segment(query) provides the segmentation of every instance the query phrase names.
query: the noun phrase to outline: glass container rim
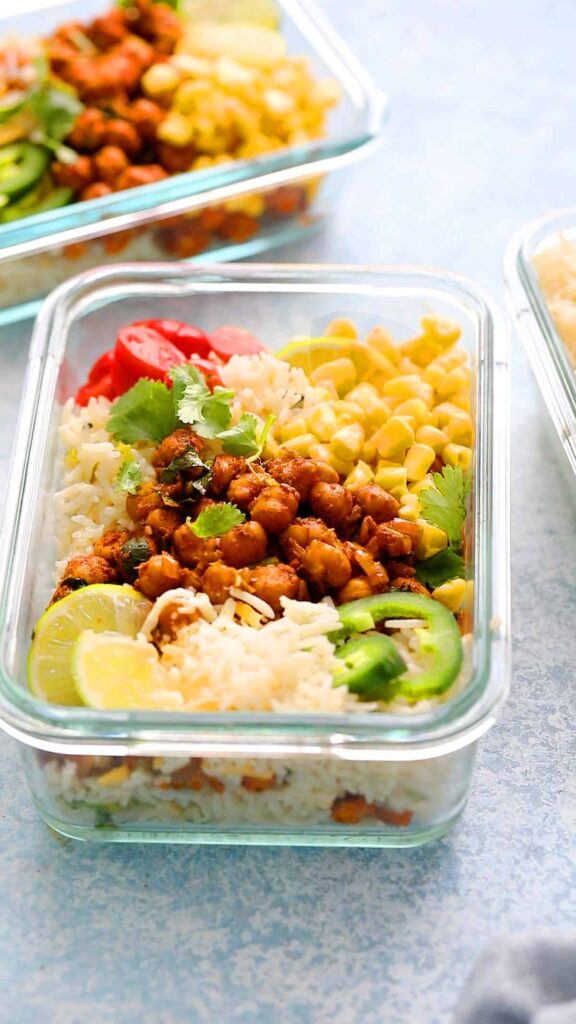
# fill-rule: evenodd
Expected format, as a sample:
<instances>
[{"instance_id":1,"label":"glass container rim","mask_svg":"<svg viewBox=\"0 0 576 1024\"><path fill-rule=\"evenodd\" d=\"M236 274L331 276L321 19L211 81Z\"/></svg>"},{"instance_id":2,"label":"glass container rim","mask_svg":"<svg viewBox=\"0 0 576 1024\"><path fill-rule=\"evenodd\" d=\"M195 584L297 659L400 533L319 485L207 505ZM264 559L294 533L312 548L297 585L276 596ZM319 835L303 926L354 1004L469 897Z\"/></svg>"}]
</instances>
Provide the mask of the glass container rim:
<instances>
[{"instance_id":1,"label":"glass container rim","mask_svg":"<svg viewBox=\"0 0 576 1024\"><path fill-rule=\"evenodd\" d=\"M576 244L576 205L551 211L526 223L513 234L506 248L503 262L507 301L510 313L526 351L563 448L572 469L576 474L576 372L570 361L566 347L555 325L532 263L533 256L563 238L569 239Z\"/></svg>"},{"instance_id":2,"label":"glass container rim","mask_svg":"<svg viewBox=\"0 0 576 1024\"><path fill-rule=\"evenodd\" d=\"M43 747L119 748L127 742L173 749L178 745L208 744L210 735L225 743L235 736L260 746L272 743L301 748L345 749L347 742L363 750L411 750L460 746L490 726L507 692L509 675L509 625L507 411L505 392L508 365L507 324L486 292L460 275L421 267L385 265L376 266L261 264L194 265L169 263L125 264L84 272L59 287L46 300L35 324L10 476L0 556L0 723L24 742ZM481 634L479 666L475 681L453 700L421 714L269 715L258 713L180 714L120 711L103 714L84 708L64 708L39 702L12 679L6 665L5 652L10 626L11 581L27 536L26 514L38 498L31 475L43 453L42 442L53 403L58 362L57 349L65 350L66 326L96 297L121 298L129 281L149 291L155 282L157 295L193 293L201 285L254 287L263 293L283 284L290 289L306 286L316 294L322 283L341 290L344 283L374 290L384 297L436 297L476 316L484 353L479 362L478 438L476 448L475 546L476 550L475 623Z\"/></svg>"}]
</instances>

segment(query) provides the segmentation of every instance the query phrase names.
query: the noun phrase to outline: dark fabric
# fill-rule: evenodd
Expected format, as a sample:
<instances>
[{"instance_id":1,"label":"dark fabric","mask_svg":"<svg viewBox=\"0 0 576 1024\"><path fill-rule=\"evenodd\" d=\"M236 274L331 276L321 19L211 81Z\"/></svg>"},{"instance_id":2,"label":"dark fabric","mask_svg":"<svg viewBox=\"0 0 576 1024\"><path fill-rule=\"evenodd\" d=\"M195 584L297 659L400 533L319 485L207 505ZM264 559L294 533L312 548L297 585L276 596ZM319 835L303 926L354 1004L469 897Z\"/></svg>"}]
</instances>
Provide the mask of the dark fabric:
<instances>
[{"instance_id":1,"label":"dark fabric","mask_svg":"<svg viewBox=\"0 0 576 1024\"><path fill-rule=\"evenodd\" d=\"M547 930L495 942L482 955L466 985L455 1012L454 1024L576 1024L576 931L558 932Z\"/></svg>"}]
</instances>

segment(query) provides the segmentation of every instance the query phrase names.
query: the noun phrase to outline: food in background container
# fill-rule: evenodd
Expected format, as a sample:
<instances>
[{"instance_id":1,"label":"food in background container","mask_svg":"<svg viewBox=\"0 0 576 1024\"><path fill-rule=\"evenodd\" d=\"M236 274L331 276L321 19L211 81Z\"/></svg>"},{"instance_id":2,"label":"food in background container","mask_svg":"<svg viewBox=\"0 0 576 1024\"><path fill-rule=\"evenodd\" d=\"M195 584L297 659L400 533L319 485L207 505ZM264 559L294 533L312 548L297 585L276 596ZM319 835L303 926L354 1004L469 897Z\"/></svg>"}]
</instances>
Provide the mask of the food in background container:
<instances>
[{"instance_id":1,"label":"food in background container","mask_svg":"<svg viewBox=\"0 0 576 1024\"><path fill-rule=\"evenodd\" d=\"M576 369L576 246L566 238L561 238L559 242L537 254L533 258L534 267L548 306L556 327L566 347L573 365Z\"/></svg>"},{"instance_id":2,"label":"food in background container","mask_svg":"<svg viewBox=\"0 0 576 1024\"><path fill-rule=\"evenodd\" d=\"M0 50L0 225L78 201L101 199L116 192L160 181L167 176L260 156L283 148L307 143L323 135L328 111L339 100L336 83L316 80L305 59L288 55L280 29L261 23L257 6L254 19L244 21L251 5L237 5L226 22L197 20L193 5L178 13L167 4L150 0L132 0L121 7L114 7L89 22L64 23L46 39L6 41ZM300 184L265 195L256 194L171 219L154 233L153 242L159 251L181 258L197 255L217 239L243 243L257 233L263 216L290 216L304 211L314 193L313 185ZM125 231L106 238L102 243L108 256L118 254L135 242L135 231ZM66 258L79 260L88 249L74 244L63 251Z\"/></svg>"},{"instance_id":3,"label":"food in background container","mask_svg":"<svg viewBox=\"0 0 576 1024\"><path fill-rule=\"evenodd\" d=\"M31 691L45 700L103 710L122 708L190 712L417 714L458 695L468 682L471 581L466 579L466 522L473 437L468 363L457 324L427 316L416 336L398 343L380 326L361 339L351 320L331 321L321 337L292 339L276 356L242 326L224 325L207 334L200 326L159 319L124 326L62 411L62 489L55 495L61 558L51 604L37 624L28 664ZM44 782L60 800L78 803L112 824L161 808L201 822L279 821L296 800L299 819L349 827L364 821L401 829L433 813L439 773L452 785L452 759L385 772L381 765L318 765L315 787L309 769L295 762L202 758L101 758L89 763L45 755Z\"/></svg>"}]
</instances>

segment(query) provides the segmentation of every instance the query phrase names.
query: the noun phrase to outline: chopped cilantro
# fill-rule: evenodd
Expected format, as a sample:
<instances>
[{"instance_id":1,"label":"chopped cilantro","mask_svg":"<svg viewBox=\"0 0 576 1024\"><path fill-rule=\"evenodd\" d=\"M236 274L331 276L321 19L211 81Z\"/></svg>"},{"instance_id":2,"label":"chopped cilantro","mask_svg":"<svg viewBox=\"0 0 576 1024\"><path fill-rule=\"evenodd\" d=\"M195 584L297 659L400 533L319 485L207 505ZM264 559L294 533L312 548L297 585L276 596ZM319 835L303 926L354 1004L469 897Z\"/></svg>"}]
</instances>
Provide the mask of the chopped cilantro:
<instances>
[{"instance_id":1,"label":"chopped cilantro","mask_svg":"<svg viewBox=\"0 0 576 1024\"><path fill-rule=\"evenodd\" d=\"M193 425L198 434L207 438L214 438L227 429L231 421L230 403L234 397L234 391L216 385L212 393L204 377L192 364L183 364L170 372L174 385L174 400L179 419L184 423Z\"/></svg>"},{"instance_id":2,"label":"chopped cilantro","mask_svg":"<svg viewBox=\"0 0 576 1024\"><path fill-rule=\"evenodd\" d=\"M131 494L136 494L142 481L142 472L139 464L136 458L132 454L126 453L122 460L118 472L114 481L114 491L125 491Z\"/></svg>"},{"instance_id":3,"label":"chopped cilantro","mask_svg":"<svg viewBox=\"0 0 576 1024\"><path fill-rule=\"evenodd\" d=\"M258 443L257 439L258 421L255 416L249 413L243 413L237 424L218 434L224 451L229 454L246 457L255 455L258 451Z\"/></svg>"},{"instance_id":4,"label":"chopped cilantro","mask_svg":"<svg viewBox=\"0 0 576 1024\"><path fill-rule=\"evenodd\" d=\"M130 444L144 440L160 443L179 426L174 409L172 393L164 382L141 378L135 385L113 402L107 425L108 430L114 439Z\"/></svg>"},{"instance_id":5,"label":"chopped cilantro","mask_svg":"<svg viewBox=\"0 0 576 1024\"><path fill-rule=\"evenodd\" d=\"M464 473L461 467L444 466L441 473L434 473L434 479L435 487L426 488L421 492L419 497L423 516L428 522L443 530L447 534L450 547L458 554L462 548L462 531L467 511L467 498L469 494L471 483L469 475Z\"/></svg>"},{"instance_id":6,"label":"chopped cilantro","mask_svg":"<svg viewBox=\"0 0 576 1024\"><path fill-rule=\"evenodd\" d=\"M222 536L234 527L245 522L246 517L237 506L231 503L219 503L203 510L194 522L187 518L188 527L197 537L204 538Z\"/></svg>"},{"instance_id":7,"label":"chopped cilantro","mask_svg":"<svg viewBox=\"0 0 576 1024\"><path fill-rule=\"evenodd\" d=\"M194 447L190 446L182 455L178 456L162 471L161 478L161 483L171 483L176 480L179 472L192 469L199 468L206 470L210 468L202 459Z\"/></svg>"},{"instance_id":8,"label":"chopped cilantro","mask_svg":"<svg viewBox=\"0 0 576 1024\"><path fill-rule=\"evenodd\" d=\"M450 580L457 578L465 578L465 568L463 558L452 550L448 548L419 563L416 568L416 576L419 582L435 589Z\"/></svg>"}]
</instances>

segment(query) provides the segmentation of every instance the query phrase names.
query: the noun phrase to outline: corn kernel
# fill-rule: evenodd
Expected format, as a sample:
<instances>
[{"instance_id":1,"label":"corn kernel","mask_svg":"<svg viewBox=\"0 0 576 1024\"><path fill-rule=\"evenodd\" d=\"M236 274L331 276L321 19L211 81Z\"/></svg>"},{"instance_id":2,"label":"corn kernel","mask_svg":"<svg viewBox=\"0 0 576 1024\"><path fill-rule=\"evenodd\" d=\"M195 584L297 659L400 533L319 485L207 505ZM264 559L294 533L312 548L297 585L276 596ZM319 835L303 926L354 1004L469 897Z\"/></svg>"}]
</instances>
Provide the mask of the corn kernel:
<instances>
[{"instance_id":1,"label":"corn kernel","mask_svg":"<svg viewBox=\"0 0 576 1024\"><path fill-rule=\"evenodd\" d=\"M420 367L424 367L438 355L438 347L434 340L428 334L424 333L401 343L400 348L404 354Z\"/></svg>"},{"instance_id":2,"label":"corn kernel","mask_svg":"<svg viewBox=\"0 0 576 1024\"><path fill-rule=\"evenodd\" d=\"M313 432L312 429L308 431L307 417L299 415L279 427L277 433L281 442L287 442L303 435L309 432Z\"/></svg>"},{"instance_id":3,"label":"corn kernel","mask_svg":"<svg viewBox=\"0 0 576 1024\"><path fill-rule=\"evenodd\" d=\"M395 398L401 400L418 397L422 382L421 378L416 374L397 376L384 385L383 392L386 397Z\"/></svg>"},{"instance_id":4,"label":"corn kernel","mask_svg":"<svg viewBox=\"0 0 576 1024\"><path fill-rule=\"evenodd\" d=\"M236 197L225 202L224 207L228 213L243 213L249 216L257 219L261 217L265 211L265 203L262 194L253 193L248 195Z\"/></svg>"},{"instance_id":5,"label":"corn kernel","mask_svg":"<svg viewBox=\"0 0 576 1024\"><path fill-rule=\"evenodd\" d=\"M423 380L422 380L418 394L418 398L430 409L432 408L435 402L435 394L434 389L430 384Z\"/></svg>"},{"instance_id":6,"label":"corn kernel","mask_svg":"<svg viewBox=\"0 0 576 1024\"><path fill-rule=\"evenodd\" d=\"M363 420L363 410L361 406L343 399L340 399L333 403L332 407L336 415L339 426L355 423Z\"/></svg>"},{"instance_id":7,"label":"corn kernel","mask_svg":"<svg viewBox=\"0 0 576 1024\"><path fill-rule=\"evenodd\" d=\"M462 333L459 324L446 317L426 315L421 318L421 326L424 332L434 339L443 350L450 348L458 341Z\"/></svg>"},{"instance_id":8,"label":"corn kernel","mask_svg":"<svg viewBox=\"0 0 576 1024\"><path fill-rule=\"evenodd\" d=\"M279 446L283 449L287 449L303 456L307 455L311 446L313 446L317 443L317 439L315 435L311 433L303 433L296 437L284 442Z\"/></svg>"},{"instance_id":9,"label":"corn kernel","mask_svg":"<svg viewBox=\"0 0 576 1024\"><path fill-rule=\"evenodd\" d=\"M347 338L353 340L358 339L358 333L355 325L350 319L344 318L335 318L329 323L324 332L325 337L334 337Z\"/></svg>"},{"instance_id":10,"label":"corn kernel","mask_svg":"<svg viewBox=\"0 0 576 1024\"><path fill-rule=\"evenodd\" d=\"M398 365L401 358L401 353L391 336L383 327L374 327L367 335L365 340L367 345L373 348L388 359L394 365Z\"/></svg>"},{"instance_id":11,"label":"corn kernel","mask_svg":"<svg viewBox=\"0 0 576 1024\"><path fill-rule=\"evenodd\" d=\"M360 423L352 423L340 428L330 439L330 448L336 458L342 461L352 461L358 458L362 449L365 437L364 430Z\"/></svg>"},{"instance_id":12,"label":"corn kernel","mask_svg":"<svg viewBox=\"0 0 576 1024\"><path fill-rule=\"evenodd\" d=\"M407 482L407 472L404 467L388 466L383 466L378 468L375 476L375 482L391 494L397 498L408 493Z\"/></svg>"},{"instance_id":13,"label":"corn kernel","mask_svg":"<svg viewBox=\"0 0 576 1024\"><path fill-rule=\"evenodd\" d=\"M376 446L371 438L366 439L360 453L361 459L368 463L373 463L377 460L378 454Z\"/></svg>"},{"instance_id":14,"label":"corn kernel","mask_svg":"<svg viewBox=\"0 0 576 1024\"><path fill-rule=\"evenodd\" d=\"M468 355L464 349L454 346L434 360L434 364L443 369L446 374L456 367L468 363Z\"/></svg>"},{"instance_id":15,"label":"corn kernel","mask_svg":"<svg viewBox=\"0 0 576 1024\"><path fill-rule=\"evenodd\" d=\"M130 776L130 771L127 765L124 764L113 768L99 776L98 783L106 787L111 787L119 784L125 781Z\"/></svg>"},{"instance_id":16,"label":"corn kernel","mask_svg":"<svg viewBox=\"0 0 576 1024\"><path fill-rule=\"evenodd\" d=\"M372 426L375 427L380 425L387 420L389 414L388 409L377 389L372 383L364 382L351 389L345 397L347 402L351 402L358 406L362 409L364 420Z\"/></svg>"},{"instance_id":17,"label":"corn kernel","mask_svg":"<svg viewBox=\"0 0 576 1024\"><path fill-rule=\"evenodd\" d=\"M323 403L315 407L308 415L307 420L310 431L314 433L321 442L327 442L337 430L339 425L336 414L331 404Z\"/></svg>"},{"instance_id":18,"label":"corn kernel","mask_svg":"<svg viewBox=\"0 0 576 1024\"><path fill-rule=\"evenodd\" d=\"M462 579L453 579L436 588L432 593L432 597L441 603L451 611L455 613L459 611L463 603L466 592L466 581Z\"/></svg>"},{"instance_id":19,"label":"corn kernel","mask_svg":"<svg viewBox=\"0 0 576 1024\"><path fill-rule=\"evenodd\" d=\"M412 418L418 427L426 424L429 420L429 410L424 401L420 398L414 398L403 401L396 406L394 412L396 416L407 416Z\"/></svg>"},{"instance_id":20,"label":"corn kernel","mask_svg":"<svg viewBox=\"0 0 576 1024\"><path fill-rule=\"evenodd\" d=\"M412 494L419 496L423 490L430 488L435 488L435 484L433 474L427 473L422 479L411 485L409 489Z\"/></svg>"},{"instance_id":21,"label":"corn kernel","mask_svg":"<svg viewBox=\"0 0 576 1024\"><path fill-rule=\"evenodd\" d=\"M409 482L416 482L420 480L425 476L437 456L433 448L425 444L415 443L407 451L404 464L407 471Z\"/></svg>"},{"instance_id":22,"label":"corn kernel","mask_svg":"<svg viewBox=\"0 0 576 1024\"><path fill-rule=\"evenodd\" d=\"M419 559L427 559L438 553L446 548L448 544L448 539L445 531L429 523L423 519L419 519L417 524L421 526L421 534L420 539L416 548L416 554Z\"/></svg>"},{"instance_id":23,"label":"corn kernel","mask_svg":"<svg viewBox=\"0 0 576 1024\"><path fill-rule=\"evenodd\" d=\"M446 431L449 441L462 445L470 447L473 442L473 434L472 423L469 417L467 418L459 417L449 421L446 427Z\"/></svg>"},{"instance_id":24,"label":"corn kernel","mask_svg":"<svg viewBox=\"0 0 576 1024\"><path fill-rule=\"evenodd\" d=\"M445 372L441 367L437 366L432 362L426 368L422 376L422 381L435 390L444 377Z\"/></svg>"},{"instance_id":25,"label":"corn kernel","mask_svg":"<svg viewBox=\"0 0 576 1024\"><path fill-rule=\"evenodd\" d=\"M189 144L192 140L194 136L194 122L177 111L170 111L157 128L157 137L164 142L174 146L184 146Z\"/></svg>"},{"instance_id":26,"label":"corn kernel","mask_svg":"<svg viewBox=\"0 0 576 1024\"><path fill-rule=\"evenodd\" d=\"M340 396L346 393L353 387L356 382L356 369L352 360L344 357L321 364L309 375L312 383L321 385L328 381L332 382Z\"/></svg>"},{"instance_id":27,"label":"corn kernel","mask_svg":"<svg viewBox=\"0 0 576 1024\"><path fill-rule=\"evenodd\" d=\"M418 429L416 433L416 441L423 444L428 445L433 448L436 453L440 452L445 445L449 440L448 435L437 427L426 424Z\"/></svg>"},{"instance_id":28,"label":"corn kernel","mask_svg":"<svg viewBox=\"0 0 576 1024\"><path fill-rule=\"evenodd\" d=\"M458 444L450 443L443 449L442 457L447 464L454 467L459 466L464 470L468 470L472 463L472 452L470 448Z\"/></svg>"},{"instance_id":29,"label":"corn kernel","mask_svg":"<svg viewBox=\"0 0 576 1024\"><path fill-rule=\"evenodd\" d=\"M359 460L344 482L346 487L353 491L366 484L371 483L374 479L374 472L366 462Z\"/></svg>"},{"instance_id":30,"label":"corn kernel","mask_svg":"<svg viewBox=\"0 0 576 1024\"><path fill-rule=\"evenodd\" d=\"M419 513L417 509L401 504L397 514L397 517L407 522L416 523L419 515ZM410 495L405 495L400 499L403 503L405 497Z\"/></svg>"},{"instance_id":31,"label":"corn kernel","mask_svg":"<svg viewBox=\"0 0 576 1024\"><path fill-rule=\"evenodd\" d=\"M324 462L330 465L332 464L333 454L328 445L317 443L309 447L308 456L316 461Z\"/></svg>"},{"instance_id":32,"label":"corn kernel","mask_svg":"<svg viewBox=\"0 0 576 1024\"><path fill-rule=\"evenodd\" d=\"M470 388L468 387L456 393L451 396L451 401L453 404L466 411L470 411L470 406L471 402L470 397Z\"/></svg>"},{"instance_id":33,"label":"corn kernel","mask_svg":"<svg viewBox=\"0 0 576 1024\"><path fill-rule=\"evenodd\" d=\"M444 375L443 380L439 382L436 388L437 393L441 398L446 398L459 391L466 388L469 382L468 378L468 374L465 368L461 366L453 369Z\"/></svg>"},{"instance_id":34,"label":"corn kernel","mask_svg":"<svg viewBox=\"0 0 576 1024\"><path fill-rule=\"evenodd\" d=\"M446 401L435 406L433 411L437 416L440 427L444 427L448 422L454 418L470 417L463 410L451 403Z\"/></svg>"},{"instance_id":35,"label":"corn kernel","mask_svg":"<svg viewBox=\"0 0 576 1024\"><path fill-rule=\"evenodd\" d=\"M372 439L380 455L385 458L395 454L402 454L414 443L415 437L414 431L409 423L404 418L393 416L377 432Z\"/></svg>"},{"instance_id":36,"label":"corn kernel","mask_svg":"<svg viewBox=\"0 0 576 1024\"><path fill-rule=\"evenodd\" d=\"M419 375L422 369L407 356L403 355L398 366L398 371L400 375L407 376L405 375L412 376Z\"/></svg>"},{"instance_id":37,"label":"corn kernel","mask_svg":"<svg viewBox=\"0 0 576 1024\"><path fill-rule=\"evenodd\" d=\"M141 83L143 90L147 95L155 97L167 97L174 93L180 82L180 74L178 70L168 62L162 63L154 64L146 70L142 78Z\"/></svg>"}]
</instances>

